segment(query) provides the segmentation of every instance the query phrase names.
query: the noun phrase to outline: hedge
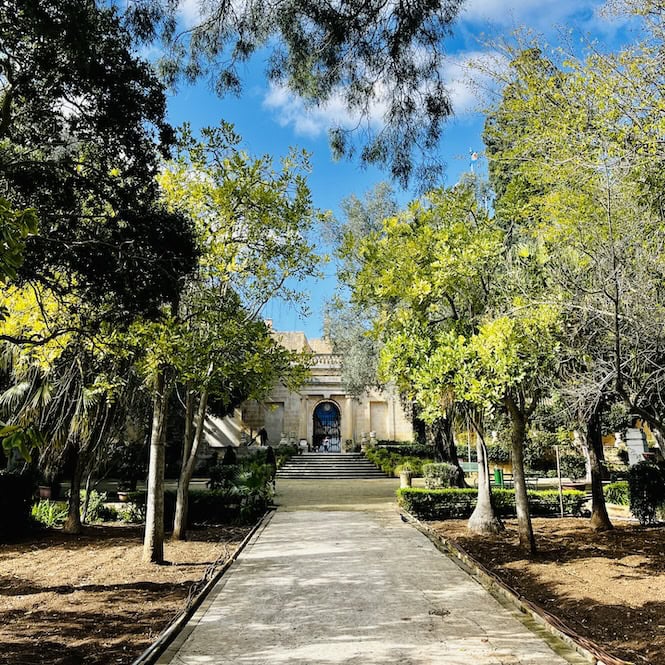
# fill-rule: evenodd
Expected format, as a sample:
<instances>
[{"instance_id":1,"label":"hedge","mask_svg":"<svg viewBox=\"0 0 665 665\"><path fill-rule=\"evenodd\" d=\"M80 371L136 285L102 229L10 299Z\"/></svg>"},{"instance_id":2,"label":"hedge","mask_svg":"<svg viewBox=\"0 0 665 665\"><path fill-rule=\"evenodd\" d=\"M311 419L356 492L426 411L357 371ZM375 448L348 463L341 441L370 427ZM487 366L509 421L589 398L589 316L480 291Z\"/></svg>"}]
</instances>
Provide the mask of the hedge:
<instances>
[{"instance_id":1,"label":"hedge","mask_svg":"<svg viewBox=\"0 0 665 665\"><path fill-rule=\"evenodd\" d=\"M444 489L402 488L397 491L398 505L420 519L464 519L470 516L475 506L477 495L477 489ZM528 491L530 513L535 516L547 516L560 514L559 497L558 491L552 490ZM516 515L515 508L514 490L497 489L492 491L495 509L498 515L504 517ZM579 516L586 497L584 493L576 490L567 490L563 492L564 513Z\"/></svg>"},{"instance_id":2,"label":"hedge","mask_svg":"<svg viewBox=\"0 0 665 665\"><path fill-rule=\"evenodd\" d=\"M212 523L216 524L234 522L241 519L249 521L253 521L267 509L267 501L253 501L251 505L244 505L241 514L241 504L244 497L221 490L190 490L188 505L188 525L199 523ZM164 518L165 528L172 529L175 514L176 490L165 490L164 495ZM145 506L146 496L146 491L129 492L129 503L139 507Z\"/></svg>"},{"instance_id":3,"label":"hedge","mask_svg":"<svg viewBox=\"0 0 665 665\"><path fill-rule=\"evenodd\" d=\"M627 506L630 504L628 481L619 481L606 485L603 489L606 501L613 504Z\"/></svg>"}]
</instances>

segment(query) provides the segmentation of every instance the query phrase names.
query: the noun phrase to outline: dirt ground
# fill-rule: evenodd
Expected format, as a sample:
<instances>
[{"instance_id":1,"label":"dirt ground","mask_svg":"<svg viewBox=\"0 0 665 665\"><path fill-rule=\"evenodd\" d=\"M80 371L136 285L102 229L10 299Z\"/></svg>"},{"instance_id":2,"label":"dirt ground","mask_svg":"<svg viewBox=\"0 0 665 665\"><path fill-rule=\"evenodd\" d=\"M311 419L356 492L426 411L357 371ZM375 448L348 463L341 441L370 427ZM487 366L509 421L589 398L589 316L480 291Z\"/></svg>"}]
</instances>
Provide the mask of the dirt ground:
<instances>
[{"instance_id":1,"label":"dirt ground","mask_svg":"<svg viewBox=\"0 0 665 665\"><path fill-rule=\"evenodd\" d=\"M157 636L184 607L192 585L201 580L215 562L219 565L232 554L250 529L245 527L218 527L190 532L190 541L165 544L165 558L171 565L158 566L141 563L142 531L138 526L88 526L82 536L68 536L57 530L44 530L13 544L0 546L0 661L8 665L33 665L38 662L53 665L103 664L130 664Z\"/></svg>"},{"instance_id":2,"label":"dirt ground","mask_svg":"<svg viewBox=\"0 0 665 665\"><path fill-rule=\"evenodd\" d=\"M435 530L463 547L468 553L519 593L561 619L577 633L589 638L614 655L637 664L665 665L665 528L644 528L631 524L618 524L613 532L595 533L588 528L588 519L534 519L534 526L540 553L531 560L527 559L519 547L515 520L507 520L505 534L493 540L468 533L465 521L454 520L429 523Z\"/></svg>"}]
</instances>

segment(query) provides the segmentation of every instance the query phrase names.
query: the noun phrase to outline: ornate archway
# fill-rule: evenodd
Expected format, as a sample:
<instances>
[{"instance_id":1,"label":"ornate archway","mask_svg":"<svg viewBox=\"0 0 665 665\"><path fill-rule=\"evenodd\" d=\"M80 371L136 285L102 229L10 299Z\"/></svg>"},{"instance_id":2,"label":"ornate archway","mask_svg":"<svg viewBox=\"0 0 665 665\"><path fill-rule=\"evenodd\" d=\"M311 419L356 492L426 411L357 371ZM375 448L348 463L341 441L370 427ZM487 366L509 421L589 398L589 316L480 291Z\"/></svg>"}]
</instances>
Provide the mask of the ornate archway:
<instances>
[{"instance_id":1,"label":"ornate archway","mask_svg":"<svg viewBox=\"0 0 665 665\"><path fill-rule=\"evenodd\" d=\"M312 446L314 451L325 452L341 452L341 414L338 405L330 400L325 400L316 405L313 414L313 431Z\"/></svg>"}]
</instances>

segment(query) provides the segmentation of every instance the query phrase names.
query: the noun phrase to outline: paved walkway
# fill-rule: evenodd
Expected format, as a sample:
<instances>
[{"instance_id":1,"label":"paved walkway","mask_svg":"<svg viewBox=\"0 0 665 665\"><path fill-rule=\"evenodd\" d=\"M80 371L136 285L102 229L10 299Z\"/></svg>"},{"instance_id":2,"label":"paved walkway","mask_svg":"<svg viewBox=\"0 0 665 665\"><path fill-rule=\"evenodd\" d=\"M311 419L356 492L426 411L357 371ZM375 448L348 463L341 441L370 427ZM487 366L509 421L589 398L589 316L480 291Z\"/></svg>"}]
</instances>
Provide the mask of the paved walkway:
<instances>
[{"instance_id":1,"label":"paved walkway","mask_svg":"<svg viewBox=\"0 0 665 665\"><path fill-rule=\"evenodd\" d=\"M586 662L549 638L552 647L525 626L517 612L502 606L413 527L403 523L396 512L377 501L374 510L363 511L306 509L278 510L247 547L158 663L176 665L280 665L394 664L403 665L557 665Z\"/></svg>"}]
</instances>

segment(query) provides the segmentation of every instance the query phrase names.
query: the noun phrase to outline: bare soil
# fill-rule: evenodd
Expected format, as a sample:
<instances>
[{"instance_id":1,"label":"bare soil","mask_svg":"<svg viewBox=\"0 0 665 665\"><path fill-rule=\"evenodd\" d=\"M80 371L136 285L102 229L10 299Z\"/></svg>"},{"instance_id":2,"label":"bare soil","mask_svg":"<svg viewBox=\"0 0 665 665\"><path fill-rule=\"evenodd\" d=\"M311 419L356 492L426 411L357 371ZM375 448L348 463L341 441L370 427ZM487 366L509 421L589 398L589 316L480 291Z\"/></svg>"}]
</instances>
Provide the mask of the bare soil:
<instances>
[{"instance_id":1,"label":"bare soil","mask_svg":"<svg viewBox=\"0 0 665 665\"><path fill-rule=\"evenodd\" d=\"M465 521L453 520L433 522L429 525L447 538L456 542L469 554L520 594L559 618L577 633L593 641L615 656L636 663L665 664L665 528L645 528L632 524L617 524L615 530L602 533L592 532L585 519L542 519L533 520L539 551L538 555L530 559L519 549L515 520L507 520L505 533L495 539L468 533Z\"/></svg>"},{"instance_id":2,"label":"bare soil","mask_svg":"<svg viewBox=\"0 0 665 665\"><path fill-rule=\"evenodd\" d=\"M185 607L189 594L199 588L198 582L231 555L249 531L248 527L214 527L190 532L190 540L186 542L166 542L165 557L170 564L159 566L142 563L142 528L133 526L87 526L83 535L70 537L59 530L40 531L17 543L0 545L0 661L8 665L33 665L37 663L60 665L131 663Z\"/></svg>"}]
</instances>

